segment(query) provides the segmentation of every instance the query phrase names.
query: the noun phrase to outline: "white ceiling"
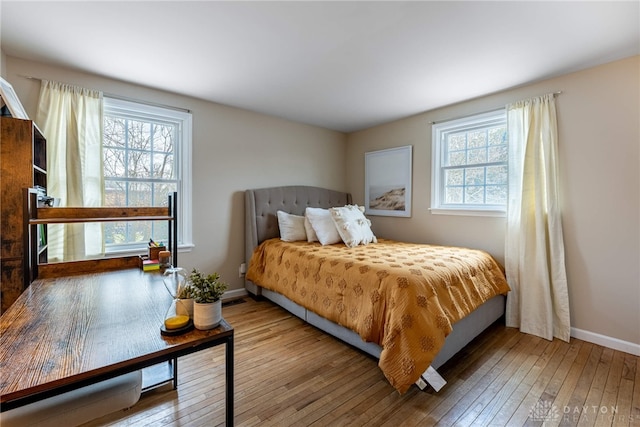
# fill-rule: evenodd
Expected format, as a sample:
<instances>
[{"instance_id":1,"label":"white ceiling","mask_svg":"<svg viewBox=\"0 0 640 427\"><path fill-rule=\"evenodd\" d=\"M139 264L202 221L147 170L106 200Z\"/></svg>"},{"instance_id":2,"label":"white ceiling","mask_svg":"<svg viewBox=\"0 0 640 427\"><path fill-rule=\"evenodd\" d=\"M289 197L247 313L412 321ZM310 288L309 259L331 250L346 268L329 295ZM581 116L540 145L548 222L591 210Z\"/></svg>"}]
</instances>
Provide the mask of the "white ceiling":
<instances>
[{"instance_id":1,"label":"white ceiling","mask_svg":"<svg viewBox=\"0 0 640 427\"><path fill-rule=\"evenodd\" d=\"M487 94L634 55L640 54L640 1L505 2L465 1L435 2L329 2L113 1L27 2L1 0L1 50L11 56L64 66L116 79L191 96L346 132L360 129Z\"/></svg>"}]
</instances>

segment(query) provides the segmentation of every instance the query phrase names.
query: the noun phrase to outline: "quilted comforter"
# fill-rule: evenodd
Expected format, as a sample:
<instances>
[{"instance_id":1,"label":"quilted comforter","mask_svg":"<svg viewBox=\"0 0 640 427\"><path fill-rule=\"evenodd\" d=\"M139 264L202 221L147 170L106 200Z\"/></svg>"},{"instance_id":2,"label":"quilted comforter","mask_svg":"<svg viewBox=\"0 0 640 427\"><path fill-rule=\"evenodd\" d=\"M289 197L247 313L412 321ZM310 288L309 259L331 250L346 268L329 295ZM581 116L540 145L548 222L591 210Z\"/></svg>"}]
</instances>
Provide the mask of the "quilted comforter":
<instances>
[{"instance_id":1,"label":"quilted comforter","mask_svg":"<svg viewBox=\"0 0 640 427\"><path fill-rule=\"evenodd\" d=\"M376 343L382 347L379 366L389 381L400 393L404 393L424 372L442 346L454 323L494 296L507 293L509 289L502 267L488 254L480 250L399 242L380 239L378 243L348 248L343 243L323 246L316 242L285 242L276 237L264 242L255 249L247 273L247 279L265 288L275 291L323 317L357 332L363 340Z\"/></svg>"}]
</instances>

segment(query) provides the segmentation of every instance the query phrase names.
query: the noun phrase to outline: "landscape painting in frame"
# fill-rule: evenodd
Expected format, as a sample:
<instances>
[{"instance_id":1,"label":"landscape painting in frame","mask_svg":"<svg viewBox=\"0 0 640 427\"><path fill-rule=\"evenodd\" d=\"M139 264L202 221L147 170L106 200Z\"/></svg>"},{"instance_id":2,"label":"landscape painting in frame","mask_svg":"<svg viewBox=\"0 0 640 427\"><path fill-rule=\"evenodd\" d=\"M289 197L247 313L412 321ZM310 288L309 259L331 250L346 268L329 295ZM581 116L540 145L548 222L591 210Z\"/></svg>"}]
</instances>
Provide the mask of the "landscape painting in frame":
<instances>
[{"instance_id":1,"label":"landscape painting in frame","mask_svg":"<svg viewBox=\"0 0 640 427\"><path fill-rule=\"evenodd\" d=\"M411 187L412 165L412 145L365 153L365 205L366 213L372 215L411 217Z\"/></svg>"}]
</instances>

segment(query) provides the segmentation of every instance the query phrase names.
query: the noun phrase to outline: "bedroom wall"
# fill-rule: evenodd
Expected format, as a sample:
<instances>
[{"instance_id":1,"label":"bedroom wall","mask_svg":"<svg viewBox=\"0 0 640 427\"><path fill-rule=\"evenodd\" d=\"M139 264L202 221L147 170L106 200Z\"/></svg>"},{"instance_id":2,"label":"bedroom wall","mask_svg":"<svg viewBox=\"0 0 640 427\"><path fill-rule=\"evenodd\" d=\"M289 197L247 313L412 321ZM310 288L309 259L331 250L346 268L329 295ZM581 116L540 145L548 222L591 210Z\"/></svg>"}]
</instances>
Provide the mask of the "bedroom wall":
<instances>
[{"instance_id":1,"label":"bedroom wall","mask_svg":"<svg viewBox=\"0 0 640 427\"><path fill-rule=\"evenodd\" d=\"M616 343L620 349L640 354L640 130L640 56L630 58L425 113L348 135L347 154L348 168L347 175L348 189L359 204L364 202L364 152L406 145L413 145L412 218L371 217L374 230L378 236L414 241L484 248L503 263L505 218L497 218L433 215L429 212L431 172L431 122L468 115L501 107L510 102L560 90L562 94L557 99L559 130L559 149L564 235L573 335L594 342Z\"/></svg>"},{"instance_id":2,"label":"bedroom wall","mask_svg":"<svg viewBox=\"0 0 640 427\"><path fill-rule=\"evenodd\" d=\"M0 51L0 76L3 76L3 78L6 74L6 57L5 53L1 50Z\"/></svg>"},{"instance_id":3,"label":"bedroom wall","mask_svg":"<svg viewBox=\"0 0 640 427\"><path fill-rule=\"evenodd\" d=\"M30 76L74 84L133 99L188 109L193 113L193 238L195 246L189 253L180 253L179 264L188 269L196 266L206 272L218 271L232 290L244 290L244 282L238 275L238 267L244 260L244 189L295 184L320 186L345 191L345 153L346 135L341 133L196 99L129 84L98 76L24 60L8 56L6 78L13 86L31 118L36 116L40 82L22 76Z\"/></svg>"}]
</instances>

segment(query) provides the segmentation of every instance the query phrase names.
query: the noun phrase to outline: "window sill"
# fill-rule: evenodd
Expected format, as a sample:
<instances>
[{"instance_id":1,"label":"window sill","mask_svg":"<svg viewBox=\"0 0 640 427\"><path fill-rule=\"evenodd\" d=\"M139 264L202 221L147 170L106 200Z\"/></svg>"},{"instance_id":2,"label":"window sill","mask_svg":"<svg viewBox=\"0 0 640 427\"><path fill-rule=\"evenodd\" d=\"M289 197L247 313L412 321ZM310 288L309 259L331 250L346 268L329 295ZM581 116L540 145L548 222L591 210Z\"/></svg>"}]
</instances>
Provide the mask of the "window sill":
<instances>
[{"instance_id":1,"label":"window sill","mask_svg":"<svg viewBox=\"0 0 640 427\"><path fill-rule=\"evenodd\" d=\"M440 215L474 216L497 217L506 217L506 211L498 210L489 210L467 209L436 208L429 208L431 214Z\"/></svg>"},{"instance_id":2,"label":"window sill","mask_svg":"<svg viewBox=\"0 0 640 427\"><path fill-rule=\"evenodd\" d=\"M105 255L112 256L128 256L143 255L147 254L147 248L133 248L129 249L105 249ZM182 253L191 252L195 245L191 243L189 244L180 244L178 247L178 253Z\"/></svg>"}]
</instances>

